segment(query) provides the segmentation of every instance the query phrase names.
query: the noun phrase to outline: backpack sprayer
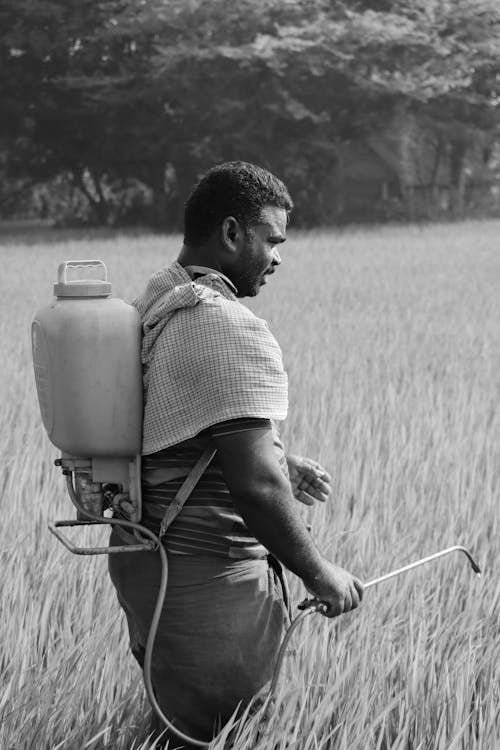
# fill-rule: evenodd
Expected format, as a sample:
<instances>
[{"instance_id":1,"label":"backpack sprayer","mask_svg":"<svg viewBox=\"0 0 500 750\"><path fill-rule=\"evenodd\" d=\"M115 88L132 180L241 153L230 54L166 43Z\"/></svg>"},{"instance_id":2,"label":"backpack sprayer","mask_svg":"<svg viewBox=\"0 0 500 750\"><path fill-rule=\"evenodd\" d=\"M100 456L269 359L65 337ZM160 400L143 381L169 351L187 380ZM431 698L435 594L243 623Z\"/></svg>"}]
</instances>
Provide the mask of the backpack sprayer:
<instances>
[{"instance_id":1,"label":"backpack sprayer","mask_svg":"<svg viewBox=\"0 0 500 750\"><path fill-rule=\"evenodd\" d=\"M76 520L57 521L48 525L51 532L74 554L86 555L159 551L162 569L159 591L145 649L144 672L145 689L152 707L167 727L182 740L198 747L208 747L209 743L192 738L177 729L163 713L155 697L151 679L152 652L167 589L168 563L166 552L159 536L140 524L142 514L140 473L143 406L141 351L141 324L137 310L120 299L112 298L105 264L98 260L63 262L59 267L53 302L38 312L32 325L32 349L36 384L42 420L50 440L61 452L61 458L56 460L66 478L68 492L76 511ZM136 543L127 545L89 548L75 546L59 529L63 527L98 525L122 526L130 531ZM267 699L273 699L290 637L305 617L316 612L326 614L327 604L316 599L307 599L298 606L302 611L292 622L280 649ZM466 555L474 571L479 575L481 570L465 546L453 546L363 584L365 589L458 550ZM185 501L201 475L207 462L202 456L183 486L181 504ZM170 523L183 505L177 503L167 519ZM160 536L166 531L165 520Z\"/></svg>"}]
</instances>

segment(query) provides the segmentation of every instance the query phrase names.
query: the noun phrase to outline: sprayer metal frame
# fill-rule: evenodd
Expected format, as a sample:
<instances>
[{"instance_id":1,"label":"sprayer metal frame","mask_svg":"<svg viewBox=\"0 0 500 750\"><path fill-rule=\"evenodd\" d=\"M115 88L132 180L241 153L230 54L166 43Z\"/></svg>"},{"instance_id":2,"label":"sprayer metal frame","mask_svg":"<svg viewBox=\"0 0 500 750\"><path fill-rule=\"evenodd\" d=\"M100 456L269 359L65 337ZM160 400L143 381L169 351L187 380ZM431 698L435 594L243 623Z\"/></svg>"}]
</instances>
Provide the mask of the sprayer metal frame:
<instances>
[{"instance_id":1,"label":"sprayer metal frame","mask_svg":"<svg viewBox=\"0 0 500 750\"><path fill-rule=\"evenodd\" d=\"M102 510L102 515L96 515L81 505L73 484L73 477L76 469L87 469L92 470L92 460L63 455L54 461L55 465L61 468L66 480L67 490L72 503L77 512L77 519L49 522L48 527L52 534L72 553L78 555L93 555L126 552L153 551L157 549L158 543L154 534L137 523L123 519L107 518ZM130 528L138 544L126 545L117 545L105 547L79 547L73 544L69 538L57 530L62 527L88 526L91 525L118 525ZM140 490L140 456L135 456L136 464L132 473L132 462L129 463L129 472L130 488L135 499L135 508L140 517L142 505ZM145 540L140 536L139 529L145 534L151 537L150 541Z\"/></svg>"}]
</instances>

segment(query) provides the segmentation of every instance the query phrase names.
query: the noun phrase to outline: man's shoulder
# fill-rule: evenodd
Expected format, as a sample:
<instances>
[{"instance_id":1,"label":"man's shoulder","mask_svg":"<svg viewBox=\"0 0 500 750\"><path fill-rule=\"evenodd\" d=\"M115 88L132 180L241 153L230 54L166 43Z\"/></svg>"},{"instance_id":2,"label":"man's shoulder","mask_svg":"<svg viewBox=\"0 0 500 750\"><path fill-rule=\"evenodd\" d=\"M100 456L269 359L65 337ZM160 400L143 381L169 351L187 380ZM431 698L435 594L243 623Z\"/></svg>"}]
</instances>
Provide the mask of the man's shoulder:
<instances>
[{"instance_id":1,"label":"man's shoulder","mask_svg":"<svg viewBox=\"0 0 500 750\"><path fill-rule=\"evenodd\" d=\"M168 355L173 369L193 368L200 372L218 371L224 362L234 370L249 366L257 361L264 363L276 362L273 367L282 368L281 350L264 319L258 317L245 306L238 302L228 300L221 297L207 297L194 307L179 310L166 327L156 352L156 356Z\"/></svg>"},{"instance_id":2,"label":"man's shoulder","mask_svg":"<svg viewBox=\"0 0 500 750\"><path fill-rule=\"evenodd\" d=\"M231 300L215 293L204 293L199 304L194 307L180 310L177 319L177 323L196 329L200 326L209 326L215 334L217 330L241 330L241 332L250 331L269 331L268 325L264 319L258 317L246 306L236 300Z\"/></svg>"}]
</instances>

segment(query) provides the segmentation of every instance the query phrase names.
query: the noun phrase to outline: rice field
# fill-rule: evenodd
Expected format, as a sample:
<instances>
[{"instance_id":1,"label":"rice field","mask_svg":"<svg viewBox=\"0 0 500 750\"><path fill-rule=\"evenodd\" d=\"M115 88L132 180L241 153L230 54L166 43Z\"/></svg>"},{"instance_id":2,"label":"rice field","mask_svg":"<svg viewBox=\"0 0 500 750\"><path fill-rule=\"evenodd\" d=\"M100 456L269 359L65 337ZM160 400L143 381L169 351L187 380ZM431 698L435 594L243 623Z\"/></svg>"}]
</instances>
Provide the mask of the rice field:
<instances>
[{"instance_id":1,"label":"rice field","mask_svg":"<svg viewBox=\"0 0 500 750\"><path fill-rule=\"evenodd\" d=\"M365 581L456 543L469 547L485 571L478 580L462 555L454 554L371 589L359 609L334 621L315 615L307 618L297 633L285 666L273 715L256 716L237 726L236 750L495 750L500 747L500 646L498 548L500 522L500 221L416 227L352 228L337 232L290 232L279 271L250 306L267 321L281 344L290 381L290 413L282 431L289 450L318 458L334 477L334 494L329 505L301 511L322 551ZM175 258L181 238L146 235L70 235L45 233L39 237L0 237L2 362L0 373L1 598L0 745L1 750L132 750L147 747L148 707L138 668L127 650L127 635L103 557L79 558L68 553L47 530L47 521L74 516L59 470L52 465L57 453L45 436L38 411L31 362L29 327L36 310L50 301L58 263L65 259L98 257L106 262L115 294L128 300L140 291L151 273ZM106 543L105 530L78 532L79 543ZM304 597L301 582L291 579L295 602ZM210 747L223 750L221 737Z\"/></svg>"}]
</instances>

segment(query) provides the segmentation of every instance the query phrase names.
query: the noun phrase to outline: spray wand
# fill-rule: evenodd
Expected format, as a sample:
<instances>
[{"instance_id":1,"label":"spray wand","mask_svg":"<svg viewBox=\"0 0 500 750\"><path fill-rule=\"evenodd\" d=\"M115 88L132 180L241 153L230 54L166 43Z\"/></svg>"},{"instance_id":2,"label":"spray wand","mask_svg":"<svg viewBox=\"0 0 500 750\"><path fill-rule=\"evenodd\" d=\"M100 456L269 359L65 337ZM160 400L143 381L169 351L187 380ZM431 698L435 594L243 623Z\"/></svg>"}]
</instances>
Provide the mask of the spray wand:
<instances>
[{"instance_id":1,"label":"spray wand","mask_svg":"<svg viewBox=\"0 0 500 750\"><path fill-rule=\"evenodd\" d=\"M328 609L328 605L317 598L306 599L298 605L298 610L303 610L292 622L285 636L279 652L268 695L269 700L273 698L275 693L284 658L288 644L295 630L306 617L312 614L317 613L325 614ZM364 585L364 590L377 585L399 575L454 552L461 552L466 555L473 570L477 576L481 576L481 569L466 547L460 545L456 545L433 554L366 582Z\"/></svg>"}]
</instances>

